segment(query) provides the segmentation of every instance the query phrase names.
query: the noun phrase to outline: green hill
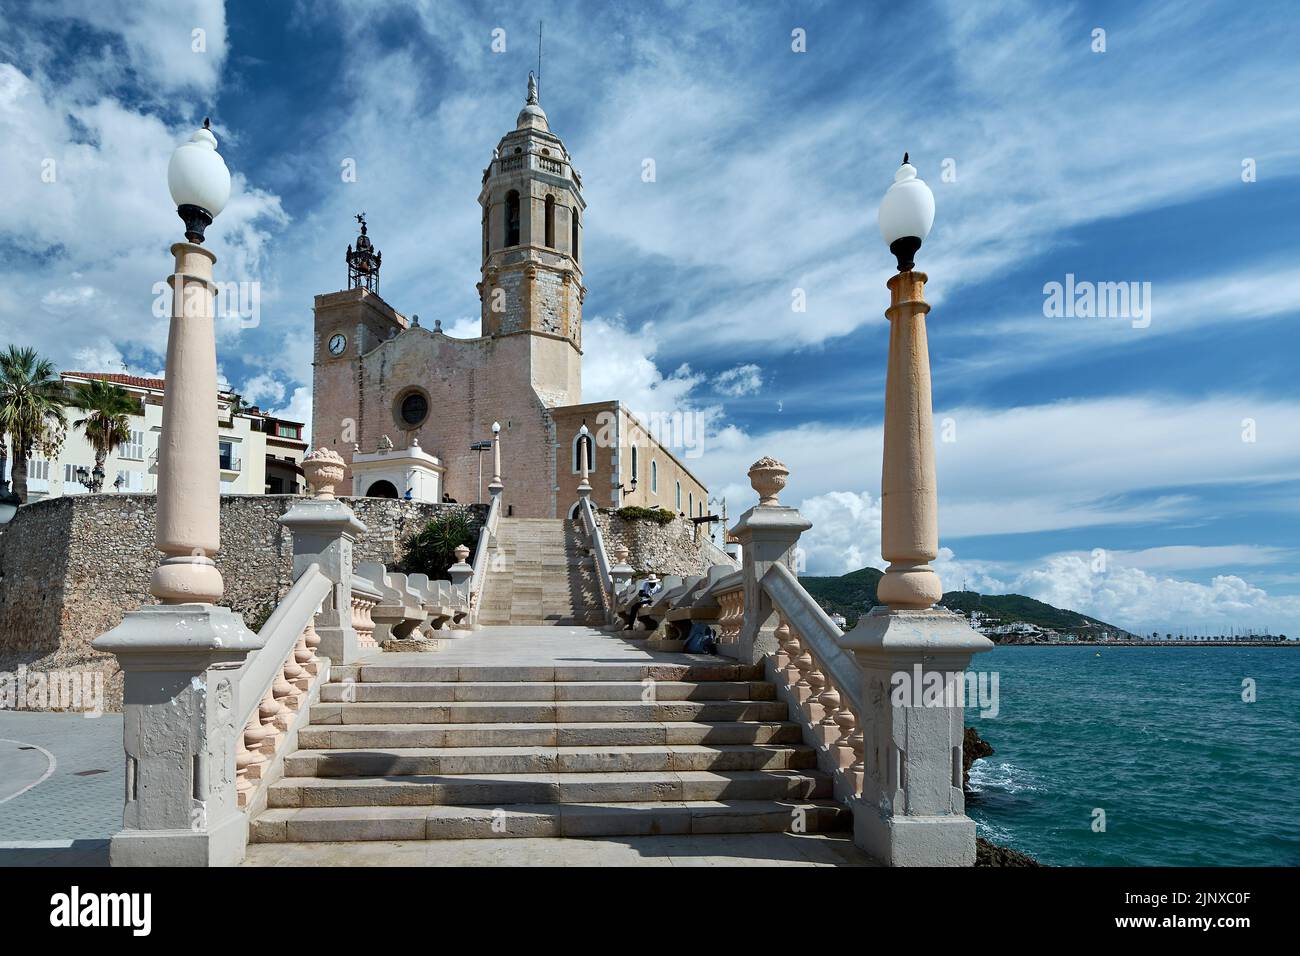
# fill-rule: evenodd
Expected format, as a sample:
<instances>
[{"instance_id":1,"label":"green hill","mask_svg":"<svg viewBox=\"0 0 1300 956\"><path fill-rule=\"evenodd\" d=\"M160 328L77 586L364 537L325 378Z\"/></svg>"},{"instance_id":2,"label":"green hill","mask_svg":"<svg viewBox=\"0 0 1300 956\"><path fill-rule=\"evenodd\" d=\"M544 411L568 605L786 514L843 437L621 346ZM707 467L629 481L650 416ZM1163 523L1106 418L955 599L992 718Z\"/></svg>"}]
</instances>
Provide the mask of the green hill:
<instances>
[{"instance_id":1,"label":"green hill","mask_svg":"<svg viewBox=\"0 0 1300 956\"><path fill-rule=\"evenodd\" d=\"M952 591L944 594L940 604L970 617L973 612L979 612L982 625L987 629L1025 625L1086 639L1099 637L1103 631L1109 631L1113 637L1124 638L1131 636L1121 628L1071 610L1059 608L1022 595L984 595L971 591ZM839 576L802 576L799 581L827 612L843 614L850 627L877 603L877 586L883 572L868 567ZM1005 635L994 635L995 641Z\"/></svg>"}]
</instances>

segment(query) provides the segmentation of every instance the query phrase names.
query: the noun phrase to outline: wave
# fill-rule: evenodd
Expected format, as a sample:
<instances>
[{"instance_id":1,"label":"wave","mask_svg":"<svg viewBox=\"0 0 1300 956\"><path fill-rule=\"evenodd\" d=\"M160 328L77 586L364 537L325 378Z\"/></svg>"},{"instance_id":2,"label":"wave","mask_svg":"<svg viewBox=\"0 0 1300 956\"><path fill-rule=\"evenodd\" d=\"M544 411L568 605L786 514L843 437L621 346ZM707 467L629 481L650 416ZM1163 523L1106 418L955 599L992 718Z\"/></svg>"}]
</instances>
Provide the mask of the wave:
<instances>
[{"instance_id":1,"label":"wave","mask_svg":"<svg viewBox=\"0 0 1300 956\"><path fill-rule=\"evenodd\" d=\"M984 795L1032 793L1045 790L1039 778L1032 772L1005 761L983 758L972 764L969 773L970 790L975 794Z\"/></svg>"}]
</instances>

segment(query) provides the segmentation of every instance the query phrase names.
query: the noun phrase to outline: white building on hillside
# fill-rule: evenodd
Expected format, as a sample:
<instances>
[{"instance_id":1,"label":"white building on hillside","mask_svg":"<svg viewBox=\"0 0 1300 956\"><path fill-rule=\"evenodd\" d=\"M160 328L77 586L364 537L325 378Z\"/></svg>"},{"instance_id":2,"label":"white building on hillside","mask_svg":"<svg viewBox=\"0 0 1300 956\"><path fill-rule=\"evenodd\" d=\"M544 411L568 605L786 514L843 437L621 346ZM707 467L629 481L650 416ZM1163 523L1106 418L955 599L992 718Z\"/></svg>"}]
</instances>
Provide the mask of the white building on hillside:
<instances>
[{"instance_id":1,"label":"white building on hillside","mask_svg":"<svg viewBox=\"0 0 1300 956\"><path fill-rule=\"evenodd\" d=\"M221 463L220 480L222 493L237 494L294 493L303 489L301 462L308 446L302 439L303 423L267 416L254 406L231 414L232 392L221 392L217 397L219 440L215 451ZM140 400L140 414L130 416L130 440L116 449L105 461L104 492L156 492L159 443L165 380L113 373L63 372L60 378L69 386L98 379L115 383ZM57 459L31 458L28 471L28 501L88 492L77 476L80 468L88 474L95 464L94 450L74 422L86 416L84 411L71 405L65 409L69 427ZM4 479L11 482L12 455Z\"/></svg>"}]
</instances>

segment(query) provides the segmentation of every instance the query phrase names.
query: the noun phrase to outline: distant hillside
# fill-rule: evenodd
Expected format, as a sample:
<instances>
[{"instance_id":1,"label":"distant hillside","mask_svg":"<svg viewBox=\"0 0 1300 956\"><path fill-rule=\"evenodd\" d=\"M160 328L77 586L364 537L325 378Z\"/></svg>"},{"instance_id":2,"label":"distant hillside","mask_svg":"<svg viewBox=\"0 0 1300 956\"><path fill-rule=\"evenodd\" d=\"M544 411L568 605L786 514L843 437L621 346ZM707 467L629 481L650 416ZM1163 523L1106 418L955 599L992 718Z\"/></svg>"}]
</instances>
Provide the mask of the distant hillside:
<instances>
[{"instance_id":1,"label":"distant hillside","mask_svg":"<svg viewBox=\"0 0 1300 956\"><path fill-rule=\"evenodd\" d=\"M1113 637L1124 638L1130 636L1123 629L1068 609L1062 609L1022 595L984 595L971 591L952 591L944 594L940 605L969 616L978 611L979 628L995 640L1033 640L1036 631L1052 631L1086 639L1098 637L1102 631L1109 631ZM843 614L850 627L877 603L877 586L882 574L878 569L867 567L837 577L823 576L802 576L799 581L827 612Z\"/></svg>"}]
</instances>

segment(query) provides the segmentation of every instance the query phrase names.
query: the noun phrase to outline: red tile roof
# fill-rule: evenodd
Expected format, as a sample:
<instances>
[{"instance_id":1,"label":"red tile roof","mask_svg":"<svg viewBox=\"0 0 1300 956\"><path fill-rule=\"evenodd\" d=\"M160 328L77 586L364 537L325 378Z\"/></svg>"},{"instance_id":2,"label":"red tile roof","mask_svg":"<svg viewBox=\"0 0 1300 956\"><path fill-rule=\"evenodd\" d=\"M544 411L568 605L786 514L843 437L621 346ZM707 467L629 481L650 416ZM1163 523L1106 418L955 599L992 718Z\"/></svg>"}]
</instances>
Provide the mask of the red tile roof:
<instances>
[{"instance_id":1,"label":"red tile roof","mask_svg":"<svg viewBox=\"0 0 1300 956\"><path fill-rule=\"evenodd\" d=\"M101 380L114 383L149 389L163 390L165 386L165 379L152 378L116 373L67 371L62 373L62 376Z\"/></svg>"}]
</instances>

